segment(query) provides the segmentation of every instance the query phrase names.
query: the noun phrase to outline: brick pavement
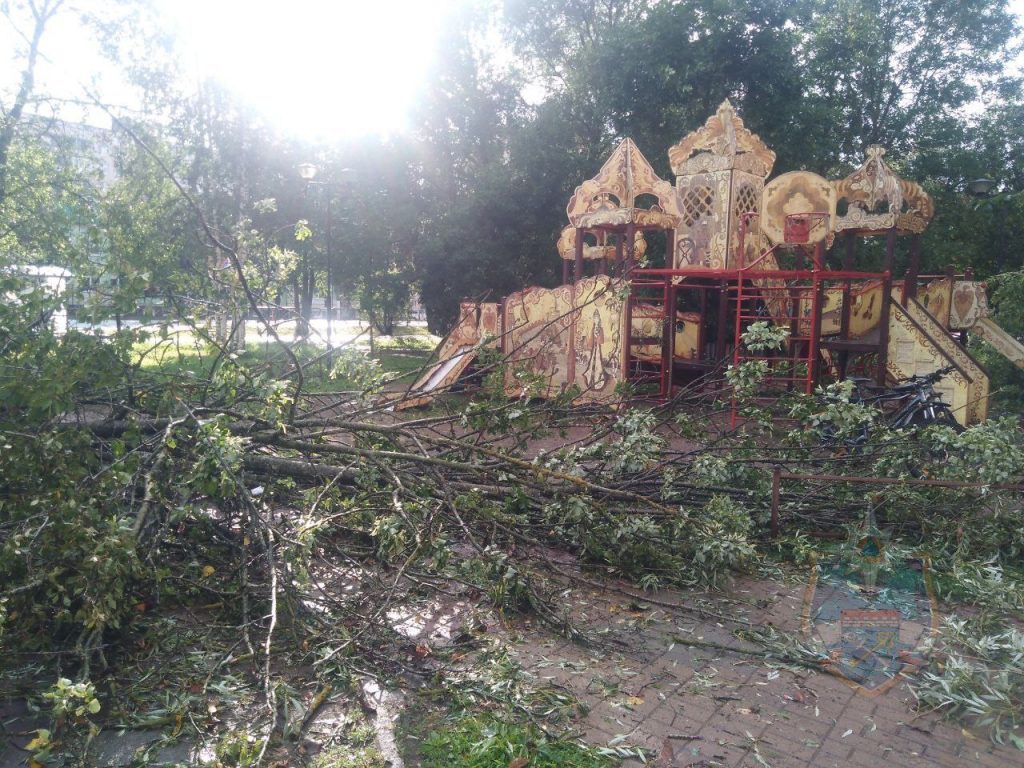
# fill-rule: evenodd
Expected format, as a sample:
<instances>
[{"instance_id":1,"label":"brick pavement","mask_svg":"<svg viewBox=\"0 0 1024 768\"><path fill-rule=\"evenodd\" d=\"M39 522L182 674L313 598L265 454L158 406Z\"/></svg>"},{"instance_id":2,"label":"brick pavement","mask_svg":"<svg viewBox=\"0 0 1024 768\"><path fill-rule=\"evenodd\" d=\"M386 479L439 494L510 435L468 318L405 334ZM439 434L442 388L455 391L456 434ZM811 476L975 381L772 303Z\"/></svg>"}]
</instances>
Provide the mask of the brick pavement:
<instances>
[{"instance_id":1,"label":"brick pavement","mask_svg":"<svg viewBox=\"0 0 1024 768\"><path fill-rule=\"evenodd\" d=\"M627 597L615 588L638 594L625 583L609 582L609 589L580 588L565 597L576 621L599 641L590 649L554 639L539 640L535 631L509 631L511 650L527 673L572 691L589 710L580 725L585 741L595 745L632 745L656 752L655 766L684 766L905 768L957 766L1024 766L1024 752L992 744L983 733L973 734L932 714L915 713L913 696L904 682L872 698L832 675L765 659L757 647L734 637L734 620L795 631L798 627L803 585L751 579L739 581L726 594L712 596L666 590L648 599ZM698 606L702 601L725 618L701 615L664 604ZM686 645L709 642L753 653Z\"/></svg>"}]
</instances>

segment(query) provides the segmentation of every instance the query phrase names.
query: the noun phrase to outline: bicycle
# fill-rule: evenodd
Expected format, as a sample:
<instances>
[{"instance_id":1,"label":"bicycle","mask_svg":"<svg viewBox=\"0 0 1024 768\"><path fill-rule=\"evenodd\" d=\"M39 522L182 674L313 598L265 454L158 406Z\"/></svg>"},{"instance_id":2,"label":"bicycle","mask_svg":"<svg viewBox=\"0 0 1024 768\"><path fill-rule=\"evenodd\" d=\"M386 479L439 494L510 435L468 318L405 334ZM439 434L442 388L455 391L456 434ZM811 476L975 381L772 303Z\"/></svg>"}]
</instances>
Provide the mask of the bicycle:
<instances>
[{"instance_id":1,"label":"bicycle","mask_svg":"<svg viewBox=\"0 0 1024 768\"><path fill-rule=\"evenodd\" d=\"M880 388L861 379L855 380L856 401L875 406L882 411L885 423L892 429L929 426L935 424L948 426L961 433L964 429L956 419L950 407L934 389L934 385L957 368L951 365L922 376L913 376L889 388Z\"/></svg>"}]
</instances>

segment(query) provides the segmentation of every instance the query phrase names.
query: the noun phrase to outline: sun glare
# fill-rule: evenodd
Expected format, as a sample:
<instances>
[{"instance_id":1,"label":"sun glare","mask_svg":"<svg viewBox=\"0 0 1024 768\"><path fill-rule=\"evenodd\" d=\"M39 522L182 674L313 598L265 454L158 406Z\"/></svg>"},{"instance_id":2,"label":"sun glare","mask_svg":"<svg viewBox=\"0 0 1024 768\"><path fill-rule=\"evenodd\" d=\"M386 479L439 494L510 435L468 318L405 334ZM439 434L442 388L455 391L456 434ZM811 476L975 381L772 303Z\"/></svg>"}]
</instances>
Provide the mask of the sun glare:
<instances>
[{"instance_id":1,"label":"sun glare","mask_svg":"<svg viewBox=\"0 0 1024 768\"><path fill-rule=\"evenodd\" d=\"M186 63L202 76L212 76L241 95L283 131L308 139L329 139L373 133L395 133L407 127L409 110L423 86L435 51L442 22L457 0L403 0L397 2L300 0L285 2L229 0L162 0L167 15L175 24Z\"/></svg>"}]
</instances>

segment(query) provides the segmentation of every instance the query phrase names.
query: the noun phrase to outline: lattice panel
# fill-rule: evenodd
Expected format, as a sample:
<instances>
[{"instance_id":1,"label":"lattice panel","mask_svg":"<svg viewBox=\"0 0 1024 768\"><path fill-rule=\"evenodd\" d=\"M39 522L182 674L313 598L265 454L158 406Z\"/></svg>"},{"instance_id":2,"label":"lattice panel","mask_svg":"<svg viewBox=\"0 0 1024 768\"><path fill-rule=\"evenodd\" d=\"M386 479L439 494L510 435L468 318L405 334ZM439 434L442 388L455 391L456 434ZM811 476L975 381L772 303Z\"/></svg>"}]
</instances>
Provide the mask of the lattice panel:
<instances>
[{"instance_id":1,"label":"lattice panel","mask_svg":"<svg viewBox=\"0 0 1024 768\"><path fill-rule=\"evenodd\" d=\"M731 254L735 257L739 252L739 234L744 214L758 211L760 207L760 196L755 186L749 183L740 182L734 187L733 198L733 207L730 239L731 245ZM759 221L755 218L747 221L748 228L746 235L744 260L750 262L758 256Z\"/></svg>"},{"instance_id":2,"label":"lattice panel","mask_svg":"<svg viewBox=\"0 0 1024 768\"><path fill-rule=\"evenodd\" d=\"M738 222L742 214L758 211L760 207L759 195L753 186L749 184L743 184L738 190L735 196L734 215L735 220Z\"/></svg>"},{"instance_id":3,"label":"lattice panel","mask_svg":"<svg viewBox=\"0 0 1024 768\"><path fill-rule=\"evenodd\" d=\"M695 223L708 215L712 212L714 203L714 191L708 186L698 186L688 189L682 196L682 222L687 227L691 227Z\"/></svg>"}]
</instances>

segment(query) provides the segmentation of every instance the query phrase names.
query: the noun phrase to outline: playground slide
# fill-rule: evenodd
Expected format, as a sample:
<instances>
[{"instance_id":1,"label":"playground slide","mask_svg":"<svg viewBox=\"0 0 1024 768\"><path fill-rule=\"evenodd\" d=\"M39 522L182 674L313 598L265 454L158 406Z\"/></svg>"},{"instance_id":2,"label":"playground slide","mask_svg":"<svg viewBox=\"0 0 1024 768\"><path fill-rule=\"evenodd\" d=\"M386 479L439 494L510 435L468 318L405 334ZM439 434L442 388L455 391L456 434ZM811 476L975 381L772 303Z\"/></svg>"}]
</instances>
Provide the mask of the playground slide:
<instances>
[{"instance_id":1,"label":"playground slide","mask_svg":"<svg viewBox=\"0 0 1024 768\"><path fill-rule=\"evenodd\" d=\"M476 357L477 346L468 345L454 349L442 350L438 361L427 370L410 388L405 398L395 405L396 409L400 410L429 404L437 390L446 388L455 383Z\"/></svg>"},{"instance_id":2,"label":"playground slide","mask_svg":"<svg viewBox=\"0 0 1024 768\"><path fill-rule=\"evenodd\" d=\"M957 420L965 426L983 421L987 414L989 381L987 374L968 352L915 299L909 299L905 306L893 301L891 308L887 357L887 370L894 378L901 379L928 374L951 364L955 370L937 385L936 389L950 405Z\"/></svg>"},{"instance_id":3,"label":"playground slide","mask_svg":"<svg viewBox=\"0 0 1024 768\"><path fill-rule=\"evenodd\" d=\"M498 326L498 305L491 303L476 304L471 302L463 302L460 307L460 315L458 323L439 348L436 362L430 367L411 385L404 399L395 405L398 410L425 405L432 400L436 392L444 390L454 385L475 359L485 335L493 338L497 336Z\"/></svg>"},{"instance_id":4,"label":"playground slide","mask_svg":"<svg viewBox=\"0 0 1024 768\"><path fill-rule=\"evenodd\" d=\"M1024 345L1014 337L1008 333L991 319L983 317L978 320L969 330L982 338L1001 354L1018 367L1024 368Z\"/></svg>"}]
</instances>

